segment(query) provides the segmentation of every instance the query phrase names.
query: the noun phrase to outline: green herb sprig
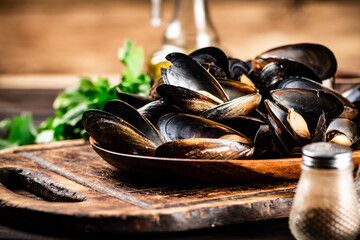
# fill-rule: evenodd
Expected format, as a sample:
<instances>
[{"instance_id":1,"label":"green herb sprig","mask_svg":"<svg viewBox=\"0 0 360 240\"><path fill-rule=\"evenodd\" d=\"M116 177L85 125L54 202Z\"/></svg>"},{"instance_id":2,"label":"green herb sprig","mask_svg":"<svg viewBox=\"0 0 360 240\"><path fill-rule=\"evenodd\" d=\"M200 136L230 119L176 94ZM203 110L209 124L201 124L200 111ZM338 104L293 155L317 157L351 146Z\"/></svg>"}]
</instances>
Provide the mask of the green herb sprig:
<instances>
[{"instance_id":1,"label":"green herb sprig","mask_svg":"<svg viewBox=\"0 0 360 240\"><path fill-rule=\"evenodd\" d=\"M83 113L89 109L102 109L107 102L114 99L117 99L116 88L119 88L122 92L145 95L148 95L151 87L151 78L147 75L141 72L144 60L143 48L139 47L135 48L134 43L130 41L125 41L123 48L119 50L119 60L125 65L120 84L111 87L107 78L99 77L95 83L90 78L82 77L79 80L79 84L77 88L70 88L66 89L57 96L53 103L55 115L44 121L40 126L36 127L31 113L23 113L19 116L9 119L5 119L0 122L0 149L36 143L45 143L69 139L88 138L86 131L84 130L81 122Z\"/></svg>"}]
</instances>

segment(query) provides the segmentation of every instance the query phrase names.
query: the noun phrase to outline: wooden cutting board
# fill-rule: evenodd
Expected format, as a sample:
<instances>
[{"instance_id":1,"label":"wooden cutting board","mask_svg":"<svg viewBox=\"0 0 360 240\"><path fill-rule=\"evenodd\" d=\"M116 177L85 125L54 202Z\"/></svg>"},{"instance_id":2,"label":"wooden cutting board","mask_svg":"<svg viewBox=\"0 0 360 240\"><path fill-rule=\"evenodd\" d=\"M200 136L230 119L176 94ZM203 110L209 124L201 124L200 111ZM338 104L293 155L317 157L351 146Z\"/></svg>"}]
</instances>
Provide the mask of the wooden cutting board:
<instances>
[{"instance_id":1,"label":"wooden cutting board","mask_svg":"<svg viewBox=\"0 0 360 240\"><path fill-rule=\"evenodd\" d=\"M30 226L35 228L65 230L84 232L171 232L214 227L224 225L288 217L296 185L296 182L285 182L268 184L226 185L188 181L173 182L144 178L140 176L131 176L114 168L103 160L93 151L88 142L80 140L74 140L42 145L35 145L0 151L0 220L13 224Z\"/></svg>"}]
</instances>

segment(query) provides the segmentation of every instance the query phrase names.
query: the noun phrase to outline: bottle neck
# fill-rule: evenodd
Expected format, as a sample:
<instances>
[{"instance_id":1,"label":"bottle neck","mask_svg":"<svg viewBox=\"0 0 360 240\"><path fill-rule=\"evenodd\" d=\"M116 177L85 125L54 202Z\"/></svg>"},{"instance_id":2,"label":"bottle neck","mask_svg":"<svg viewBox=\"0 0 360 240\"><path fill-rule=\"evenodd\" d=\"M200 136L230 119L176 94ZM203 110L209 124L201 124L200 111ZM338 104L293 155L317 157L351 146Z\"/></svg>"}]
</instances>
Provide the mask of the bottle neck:
<instances>
[{"instance_id":1,"label":"bottle neck","mask_svg":"<svg viewBox=\"0 0 360 240\"><path fill-rule=\"evenodd\" d=\"M188 51L191 51L203 47L214 45L216 46L219 43L218 36L212 24L209 16L208 9L207 0L176 0L175 5L175 9L174 16L172 20L167 27L165 32L164 39L164 44L174 45L175 46L180 47Z\"/></svg>"}]
</instances>

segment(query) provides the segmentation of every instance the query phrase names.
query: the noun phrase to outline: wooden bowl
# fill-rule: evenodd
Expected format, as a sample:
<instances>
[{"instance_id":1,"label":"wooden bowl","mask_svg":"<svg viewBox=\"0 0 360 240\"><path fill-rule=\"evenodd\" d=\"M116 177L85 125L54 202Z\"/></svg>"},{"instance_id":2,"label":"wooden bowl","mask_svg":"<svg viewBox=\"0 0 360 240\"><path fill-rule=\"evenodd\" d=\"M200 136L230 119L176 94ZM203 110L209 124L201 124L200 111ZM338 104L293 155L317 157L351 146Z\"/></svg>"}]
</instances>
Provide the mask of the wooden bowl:
<instances>
[{"instance_id":1,"label":"wooden bowl","mask_svg":"<svg viewBox=\"0 0 360 240\"><path fill-rule=\"evenodd\" d=\"M189 159L169 158L145 156L135 155L120 153L108 150L99 145L94 139L90 138L90 143L94 150L107 162L117 168L123 171L145 177L177 180L185 178L194 179L208 182L225 183L244 183L286 181L295 180L299 179L301 171L301 158L267 159L253 160L220 160L198 159ZM357 167L359 163L359 156L360 150L353 152L355 166Z\"/></svg>"}]
</instances>

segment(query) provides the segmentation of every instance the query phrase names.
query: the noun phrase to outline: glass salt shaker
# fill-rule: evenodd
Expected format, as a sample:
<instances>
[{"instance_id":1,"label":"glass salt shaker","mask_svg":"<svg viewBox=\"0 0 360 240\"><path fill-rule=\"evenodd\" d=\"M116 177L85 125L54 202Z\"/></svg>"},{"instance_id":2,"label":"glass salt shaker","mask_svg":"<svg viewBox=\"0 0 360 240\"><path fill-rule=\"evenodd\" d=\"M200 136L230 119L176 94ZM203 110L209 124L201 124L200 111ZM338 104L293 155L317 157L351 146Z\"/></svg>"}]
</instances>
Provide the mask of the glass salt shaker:
<instances>
[{"instance_id":1,"label":"glass salt shaker","mask_svg":"<svg viewBox=\"0 0 360 240\"><path fill-rule=\"evenodd\" d=\"M353 176L353 169L352 150L347 147L333 143L321 142L305 145L302 150L302 171L293 202L289 218L289 225L291 232L296 239L304 239L309 240L314 239L318 240L323 239L355 239L359 233L360 227L360 219L359 206Z\"/></svg>"}]
</instances>

